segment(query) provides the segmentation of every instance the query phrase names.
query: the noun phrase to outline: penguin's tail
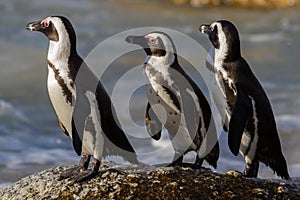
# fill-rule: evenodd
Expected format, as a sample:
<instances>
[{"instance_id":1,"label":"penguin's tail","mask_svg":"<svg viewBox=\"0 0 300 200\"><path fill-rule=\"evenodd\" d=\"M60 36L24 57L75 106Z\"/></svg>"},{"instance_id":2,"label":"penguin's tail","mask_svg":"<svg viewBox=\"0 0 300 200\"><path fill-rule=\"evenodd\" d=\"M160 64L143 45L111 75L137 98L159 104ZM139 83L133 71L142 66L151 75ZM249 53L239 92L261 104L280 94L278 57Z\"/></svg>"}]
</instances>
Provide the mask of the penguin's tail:
<instances>
[{"instance_id":1,"label":"penguin's tail","mask_svg":"<svg viewBox=\"0 0 300 200\"><path fill-rule=\"evenodd\" d=\"M270 163L270 168L274 170L274 174L275 173L283 179L287 180L291 180L290 176L289 175L286 161L282 153L280 153L280 157L279 155L276 160L272 160Z\"/></svg>"},{"instance_id":2,"label":"penguin's tail","mask_svg":"<svg viewBox=\"0 0 300 200\"><path fill-rule=\"evenodd\" d=\"M125 159L123 160L125 160L131 163L132 164L140 164L140 163L137 158L137 155L133 148L131 149L127 149L127 152L121 156Z\"/></svg>"},{"instance_id":3,"label":"penguin's tail","mask_svg":"<svg viewBox=\"0 0 300 200\"><path fill-rule=\"evenodd\" d=\"M258 155L269 155L259 159L262 162L267 166L269 166L277 175L283 179L287 180L291 180L291 179L288 172L287 163L281 151L276 151L278 152L269 152L269 154L261 154L261 153Z\"/></svg>"},{"instance_id":4,"label":"penguin's tail","mask_svg":"<svg viewBox=\"0 0 300 200\"><path fill-rule=\"evenodd\" d=\"M124 134L120 134L118 138L122 138L121 139L120 141L111 141L108 137L104 137L105 139L104 143L106 154L106 155L113 156L119 156L123 158L126 161L133 164L138 164L140 163L137 158L137 155L134 149L131 145L127 139Z\"/></svg>"}]
</instances>

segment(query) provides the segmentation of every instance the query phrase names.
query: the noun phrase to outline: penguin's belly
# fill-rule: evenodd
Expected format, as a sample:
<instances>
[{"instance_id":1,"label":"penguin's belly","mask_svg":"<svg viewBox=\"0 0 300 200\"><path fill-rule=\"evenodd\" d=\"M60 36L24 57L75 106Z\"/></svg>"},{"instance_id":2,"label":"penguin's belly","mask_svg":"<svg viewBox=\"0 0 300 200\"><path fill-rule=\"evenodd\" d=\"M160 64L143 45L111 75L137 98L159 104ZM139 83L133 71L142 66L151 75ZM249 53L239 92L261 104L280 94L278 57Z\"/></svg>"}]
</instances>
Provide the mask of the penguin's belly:
<instances>
[{"instance_id":1,"label":"penguin's belly","mask_svg":"<svg viewBox=\"0 0 300 200\"><path fill-rule=\"evenodd\" d=\"M71 123L72 119L73 107L70 103L66 101L66 97L64 96L63 91L57 80L56 81L55 76L51 69L50 71L49 69L48 79L47 83L49 96L57 116L64 126L69 134L70 137L72 137L72 128Z\"/></svg>"},{"instance_id":2,"label":"penguin's belly","mask_svg":"<svg viewBox=\"0 0 300 200\"><path fill-rule=\"evenodd\" d=\"M175 151L183 153L188 150L196 150L197 147L195 146L187 128L185 118L183 113L177 109L173 109L175 105L169 106L172 101L171 99L167 99L162 97L156 93L152 87L148 87L147 92L147 94L148 100L155 113L164 126L168 131L173 147Z\"/></svg>"}]
</instances>

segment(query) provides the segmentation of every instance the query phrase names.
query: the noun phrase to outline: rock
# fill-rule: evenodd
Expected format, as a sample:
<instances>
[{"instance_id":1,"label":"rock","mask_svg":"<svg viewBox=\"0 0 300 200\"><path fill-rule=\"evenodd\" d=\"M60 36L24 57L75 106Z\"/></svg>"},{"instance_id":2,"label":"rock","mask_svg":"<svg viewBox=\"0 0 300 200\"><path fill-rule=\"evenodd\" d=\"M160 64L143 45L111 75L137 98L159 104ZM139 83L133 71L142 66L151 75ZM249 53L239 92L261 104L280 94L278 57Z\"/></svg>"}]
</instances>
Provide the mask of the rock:
<instances>
[{"instance_id":1,"label":"rock","mask_svg":"<svg viewBox=\"0 0 300 200\"><path fill-rule=\"evenodd\" d=\"M123 166L114 164L110 162L103 162L99 175L95 178L86 182L80 183L75 183L68 179L60 181L58 179L60 172L72 166L64 167L57 167L50 169L28 176L9 186L0 190L0 199L67 199L163 199L260 199L300 199L300 181L266 180L255 178L245 178L238 173L231 172L222 174L214 173L209 169L203 168L195 170L189 168L177 167L157 167L130 165Z\"/></svg>"}]
</instances>

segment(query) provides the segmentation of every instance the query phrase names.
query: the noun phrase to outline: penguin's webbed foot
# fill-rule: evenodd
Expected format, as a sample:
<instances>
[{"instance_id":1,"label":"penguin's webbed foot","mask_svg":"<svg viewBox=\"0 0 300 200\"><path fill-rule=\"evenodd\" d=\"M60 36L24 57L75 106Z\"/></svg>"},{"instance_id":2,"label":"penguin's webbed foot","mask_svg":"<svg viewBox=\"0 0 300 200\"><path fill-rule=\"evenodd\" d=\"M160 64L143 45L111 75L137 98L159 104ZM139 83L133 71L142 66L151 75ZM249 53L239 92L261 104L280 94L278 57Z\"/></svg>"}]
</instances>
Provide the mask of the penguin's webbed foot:
<instances>
[{"instance_id":1,"label":"penguin's webbed foot","mask_svg":"<svg viewBox=\"0 0 300 200\"><path fill-rule=\"evenodd\" d=\"M173 159L172 163L168 164L167 167L176 166L178 166L178 164L182 163L183 159L183 155L179 154L180 153L175 153L174 159Z\"/></svg>"},{"instance_id":2,"label":"penguin's webbed foot","mask_svg":"<svg viewBox=\"0 0 300 200\"><path fill-rule=\"evenodd\" d=\"M94 158L93 161L93 167L91 169L87 169L81 170L74 176L72 178L73 181L77 183L89 180L95 177L96 176L97 176L100 166L100 161Z\"/></svg>"},{"instance_id":3,"label":"penguin's webbed foot","mask_svg":"<svg viewBox=\"0 0 300 200\"><path fill-rule=\"evenodd\" d=\"M203 161L204 159L199 157L197 154L196 159L196 160L194 164L192 163L188 163L180 162L176 164L176 166L187 167L193 169L200 169L202 167Z\"/></svg>"},{"instance_id":4,"label":"penguin's webbed foot","mask_svg":"<svg viewBox=\"0 0 300 200\"><path fill-rule=\"evenodd\" d=\"M58 179L59 181L64 179L71 178L75 176L82 171L87 170L88 166L90 161L91 155L85 154L83 154L80 161L79 166L74 167L63 171L60 175Z\"/></svg>"},{"instance_id":5,"label":"penguin's webbed foot","mask_svg":"<svg viewBox=\"0 0 300 200\"><path fill-rule=\"evenodd\" d=\"M203 163L204 159L205 158L200 158L197 154L196 159L194 165L197 165L201 167Z\"/></svg>"},{"instance_id":6,"label":"penguin's webbed foot","mask_svg":"<svg viewBox=\"0 0 300 200\"><path fill-rule=\"evenodd\" d=\"M81 167L77 166L78 167L74 167L63 171L60 175L58 179L60 181L64 179L70 178L74 176L80 172L82 170Z\"/></svg>"},{"instance_id":7,"label":"penguin's webbed foot","mask_svg":"<svg viewBox=\"0 0 300 200\"><path fill-rule=\"evenodd\" d=\"M98 173L98 171L95 171L91 169L86 169L88 170L83 170L78 173L74 176L72 178L73 181L77 183L86 181L91 179L95 177Z\"/></svg>"},{"instance_id":8,"label":"penguin's webbed foot","mask_svg":"<svg viewBox=\"0 0 300 200\"><path fill-rule=\"evenodd\" d=\"M245 169L243 173L243 176L250 178L254 178L257 177L259 166L259 161L255 160L253 160L252 163L246 163L246 165Z\"/></svg>"}]
</instances>

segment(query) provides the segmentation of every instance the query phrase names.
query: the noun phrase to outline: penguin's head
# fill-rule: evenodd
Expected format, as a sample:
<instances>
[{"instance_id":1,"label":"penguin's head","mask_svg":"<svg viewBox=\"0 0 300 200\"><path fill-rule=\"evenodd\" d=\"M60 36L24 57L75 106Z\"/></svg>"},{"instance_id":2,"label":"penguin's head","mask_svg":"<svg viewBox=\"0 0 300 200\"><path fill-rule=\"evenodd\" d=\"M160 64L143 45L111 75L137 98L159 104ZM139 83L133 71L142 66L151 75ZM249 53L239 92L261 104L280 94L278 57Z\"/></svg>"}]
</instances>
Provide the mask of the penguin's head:
<instances>
[{"instance_id":1,"label":"penguin's head","mask_svg":"<svg viewBox=\"0 0 300 200\"><path fill-rule=\"evenodd\" d=\"M204 24L200 26L199 31L208 35L209 39L216 50L216 54L219 51L225 60L234 60L240 58L241 54L240 53L240 42L239 35L237 29L234 25L234 24L226 20L220 20L209 24L211 25Z\"/></svg>"},{"instance_id":2,"label":"penguin's head","mask_svg":"<svg viewBox=\"0 0 300 200\"><path fill-rule=\"evenodd\" d=\"M160 32L156 31L158 32L152 32L145 35L139 36L129 36L124 40L129 43L140 45L145 51L148 57L149 56L153 56L161 59L167 61L167 64L172 64L176 58L177 57L176 52L176 50L173 42L169 35L163 32Z\"/></svg>"},{"instance_id":3,"label":"penguin's head","mask_svg":"<svg viewBox=\"0 0 300 200\"><path fill-rule=\"evenodd\" d=\"M76 41L76 37L74 29L71 23L66 17L62 16L51 16L39 21L37 21L31 22L26 25L26 28L31 31L37 31L41 32L51 41L60 42L58 41L65 40L70 40L70 43L75 43Z\"/></svg>"}]
</instances>

